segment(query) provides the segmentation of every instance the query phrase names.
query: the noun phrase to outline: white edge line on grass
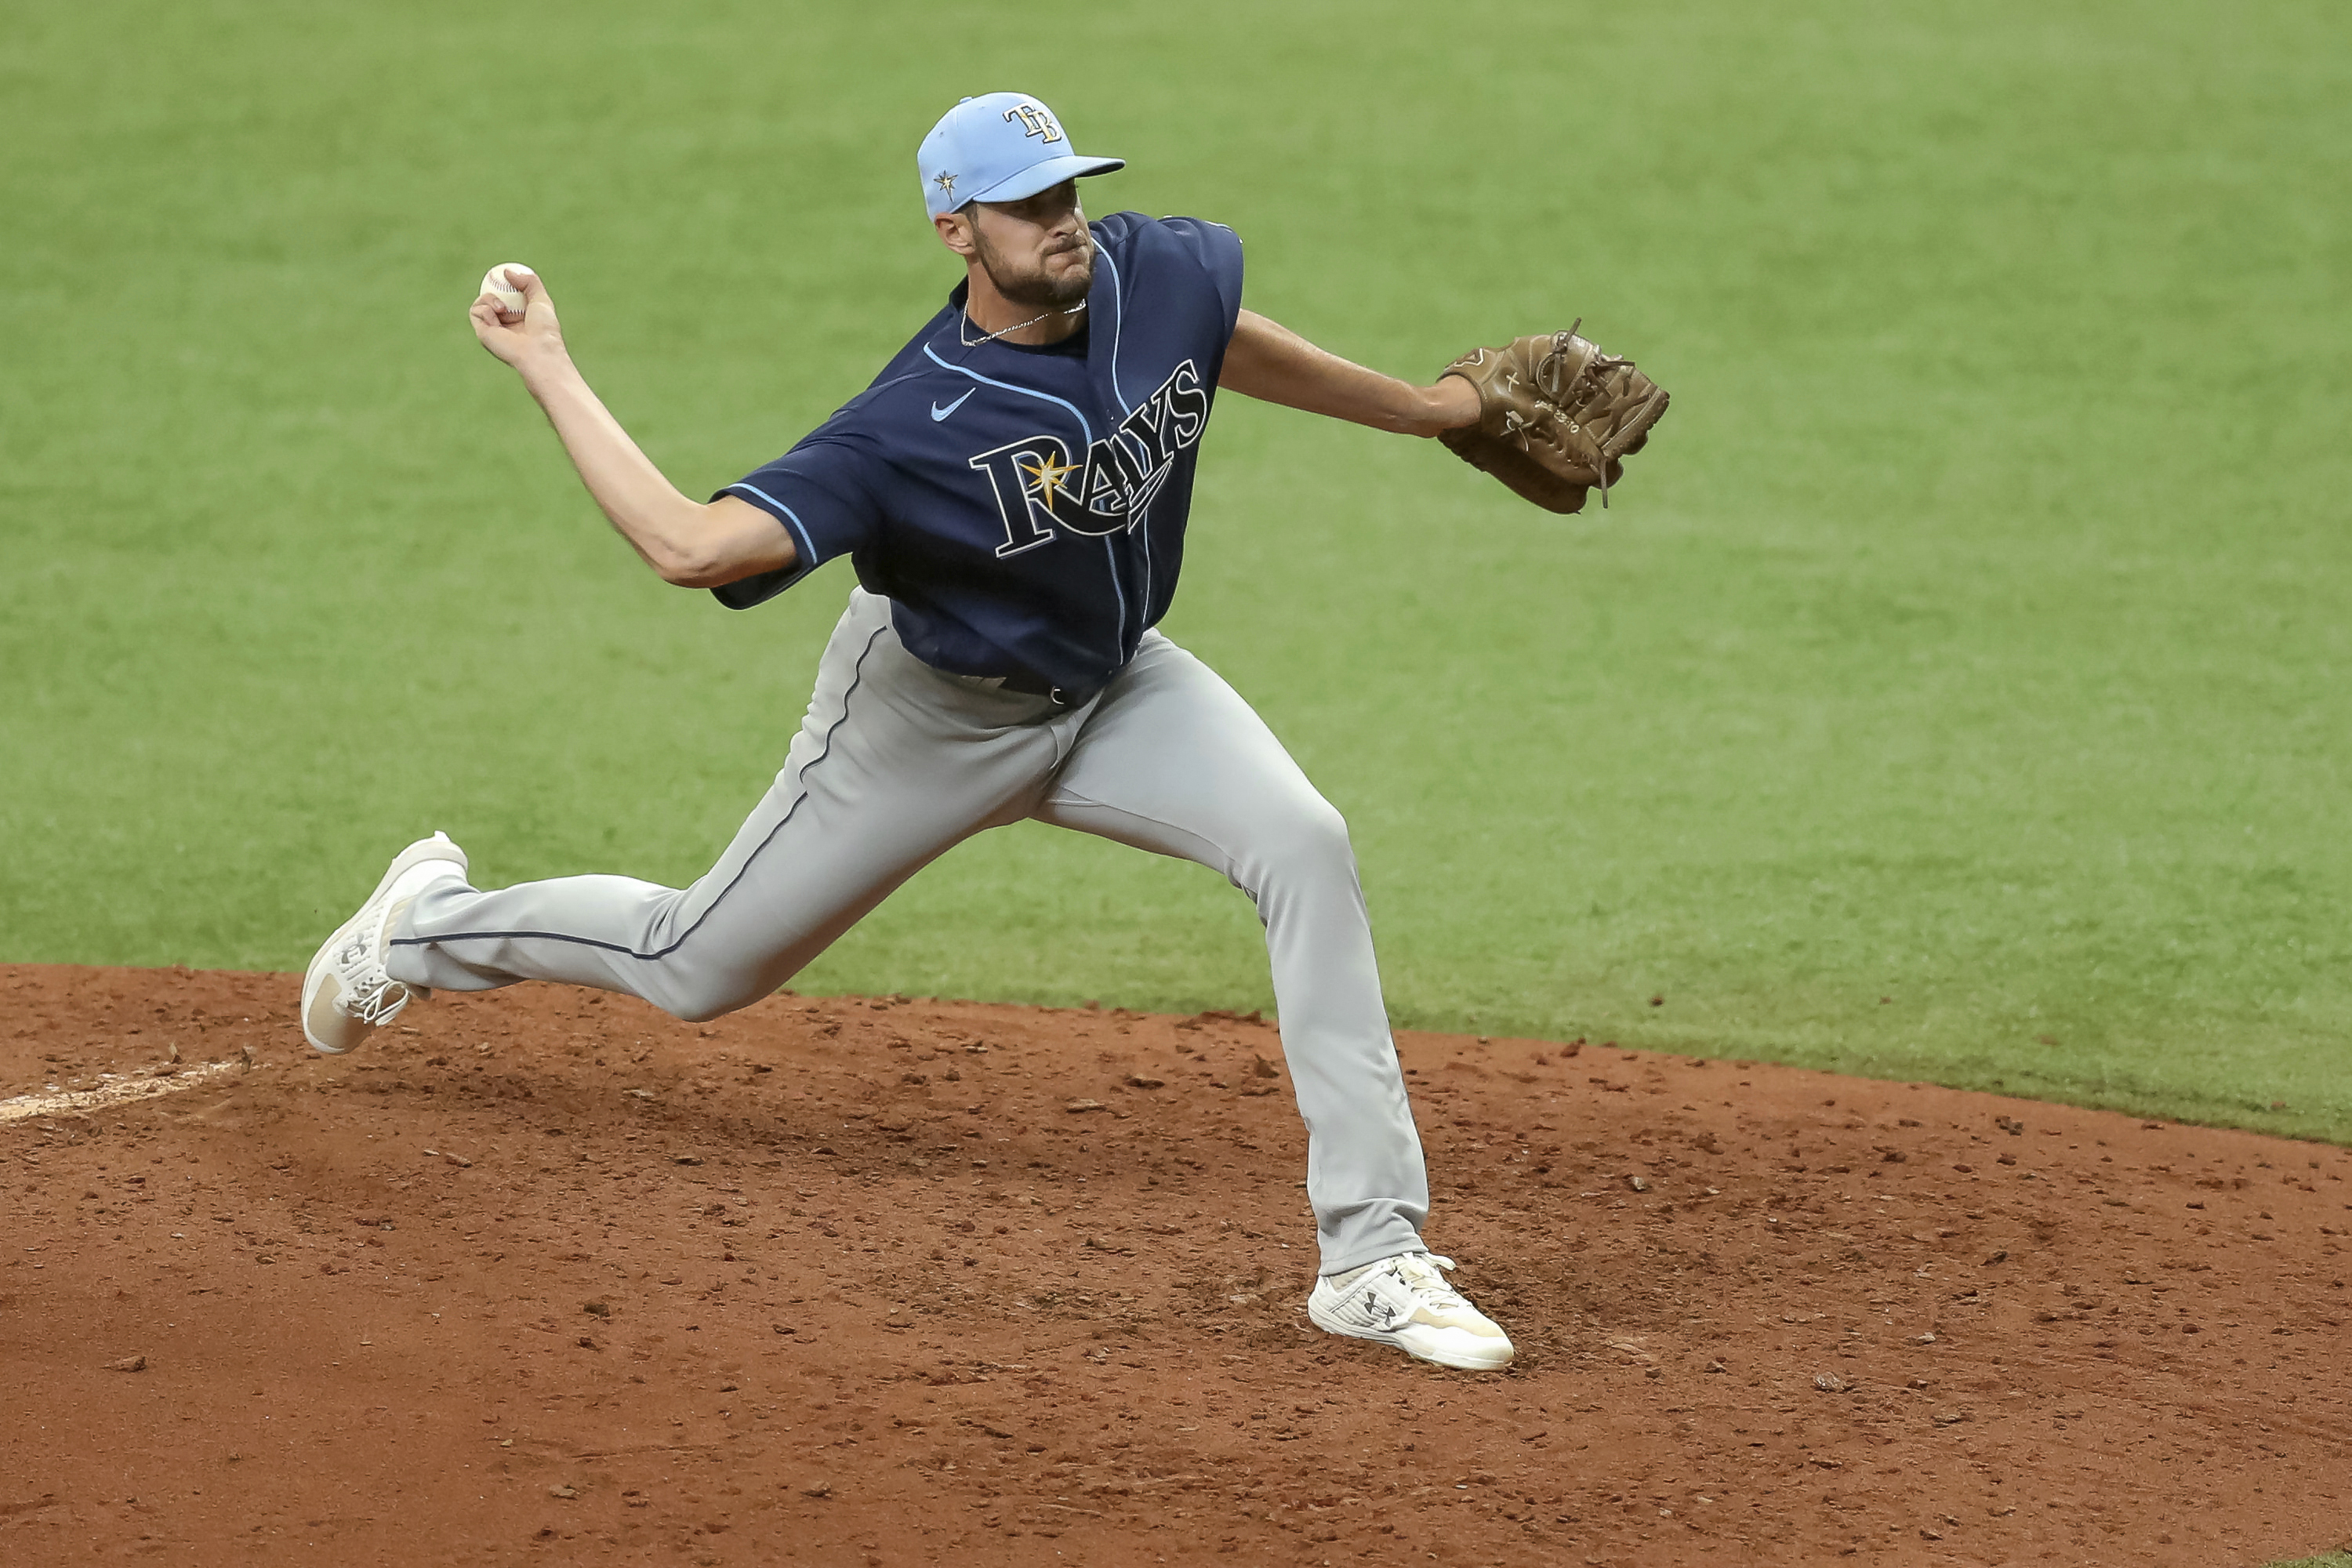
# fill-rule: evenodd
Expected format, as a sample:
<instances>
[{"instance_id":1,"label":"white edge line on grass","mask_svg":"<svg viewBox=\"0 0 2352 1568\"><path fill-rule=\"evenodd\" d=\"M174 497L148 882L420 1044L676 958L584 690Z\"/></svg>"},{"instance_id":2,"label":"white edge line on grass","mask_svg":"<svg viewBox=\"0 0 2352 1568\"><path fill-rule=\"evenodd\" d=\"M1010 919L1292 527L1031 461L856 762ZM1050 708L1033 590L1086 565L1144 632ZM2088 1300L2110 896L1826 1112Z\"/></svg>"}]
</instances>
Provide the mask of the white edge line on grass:
<instances>
[{"instance_id":1,"label":"white edge line on grass","mask_svg":"<svg viewBox=\"0 0 2352 1568\"><path fill-rule=\"evenodd\" d=\"M192 1089L210 1079L247 1067L244 1061L226 1060L182 1068L170 1076L120 1080L94 1089L42 1092L0 1100L0 1125L47 1115L83 1113L130 1101L155 1098Z\"/></svg>"}]
</instances>

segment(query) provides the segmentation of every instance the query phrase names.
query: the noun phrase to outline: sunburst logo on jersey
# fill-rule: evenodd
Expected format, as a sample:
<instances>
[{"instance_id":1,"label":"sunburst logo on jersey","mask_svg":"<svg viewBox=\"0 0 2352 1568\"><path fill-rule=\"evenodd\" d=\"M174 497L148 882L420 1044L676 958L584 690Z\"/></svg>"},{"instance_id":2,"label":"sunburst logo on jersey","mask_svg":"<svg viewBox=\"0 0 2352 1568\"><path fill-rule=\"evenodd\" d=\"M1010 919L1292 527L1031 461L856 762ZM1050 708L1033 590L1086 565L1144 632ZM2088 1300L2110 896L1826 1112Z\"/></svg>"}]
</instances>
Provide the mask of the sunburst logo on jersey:
<instances>
[{"instance_id":1,"label":"sunburst logo on jersey","mask_svg":"<svg viewBox=\"0 0 2352 1568\"><path fill-rule=\"evenodd\" d=\"M1081 472L1081 465L1060 462L1052 454L1039 455L1035 463L1023 462L1017 464L1021 470L1029 477L1026 487L1041 504L1050 510L1060 494L1072 483L1072 477Z\"/></svg>"},{"instance_id":2,"label":"sunburst logo on jersey","mask_svg":"<svg viewBox=\"0 0 2352 1568\"><path fill-rule=\"evenodd\" d=\"M1037 431L966 458L966 467L985 476L1005 528L1005 538L993 551L1001 560L1051 543L1063 534L1100 539L1138 527L1202 434L1209 413L1211 390L1189 358L1113 431L1107 431L1076 454L1066 437ZM932 355L944 369L955 368Z\"/></svg>"}]
</instances>

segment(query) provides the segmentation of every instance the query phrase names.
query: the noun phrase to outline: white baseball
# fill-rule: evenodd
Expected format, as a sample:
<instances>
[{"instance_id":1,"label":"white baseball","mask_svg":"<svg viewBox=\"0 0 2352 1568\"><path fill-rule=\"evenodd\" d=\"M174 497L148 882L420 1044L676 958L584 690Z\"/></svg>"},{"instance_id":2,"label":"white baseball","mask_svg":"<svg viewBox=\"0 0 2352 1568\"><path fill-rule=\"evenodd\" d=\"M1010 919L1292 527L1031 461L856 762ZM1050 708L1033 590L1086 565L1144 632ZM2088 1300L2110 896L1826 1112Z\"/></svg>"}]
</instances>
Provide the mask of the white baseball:
<instances>
[{"instance_id":1,"label":"white baseball","mask_svg":"<svg viewBox=\"0 0 2352 1568\"><path fill-rule=\"evenodd\" d=\"M503 317L520 317L526 310L525 295L519 289L509 285L516 279L511 275L533 276L533 269L520 262L495 265L486 274L479 292L492 297L497 302Z\"/></svg>"}]
</instances>

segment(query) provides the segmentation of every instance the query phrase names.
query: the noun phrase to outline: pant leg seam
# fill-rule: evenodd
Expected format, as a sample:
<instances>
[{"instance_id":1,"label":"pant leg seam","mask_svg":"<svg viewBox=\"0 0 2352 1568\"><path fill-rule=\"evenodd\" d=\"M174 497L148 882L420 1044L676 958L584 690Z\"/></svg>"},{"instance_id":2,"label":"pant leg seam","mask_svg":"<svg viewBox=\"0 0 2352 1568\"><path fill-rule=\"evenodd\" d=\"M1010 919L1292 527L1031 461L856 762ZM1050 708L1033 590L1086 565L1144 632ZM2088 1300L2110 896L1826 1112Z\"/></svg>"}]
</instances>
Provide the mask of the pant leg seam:
<instances>
[{"instance_id":1,"label":"pant leg seam","mask_svg":"<svg viewBox=\"0 0 2352 1568\"><path fill-rule=\"evenodd\" d=\"M862 682L864 664L882 633L890 628L887 621L873 633L853 668L853 679L843 696L841 715L827 731L819 753L803 765L798 776L801 791L784 814L694 922L668 946L648 953L621 944L564 933L532 931L483 931L394 940L390 946L431 945L478 940L546 940L592 947L643 961L655 962L670 958L688 941L738 885L809 797L805 775L829 756L834 739L849 716L850 700Z\"/></svg>"}]
</instances>

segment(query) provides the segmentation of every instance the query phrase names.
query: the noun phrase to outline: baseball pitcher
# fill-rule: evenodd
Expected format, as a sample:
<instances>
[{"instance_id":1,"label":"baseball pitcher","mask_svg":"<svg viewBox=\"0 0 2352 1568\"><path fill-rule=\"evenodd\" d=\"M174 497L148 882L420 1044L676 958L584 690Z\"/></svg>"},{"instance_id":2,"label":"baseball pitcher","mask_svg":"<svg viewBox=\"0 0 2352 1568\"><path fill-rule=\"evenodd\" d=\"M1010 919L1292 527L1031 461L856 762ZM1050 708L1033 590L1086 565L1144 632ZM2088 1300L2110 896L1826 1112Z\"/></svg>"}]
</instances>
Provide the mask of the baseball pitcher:
<instances>
[{"instance_id":1,"label":"baseball pitcher","mask_svg":"<svg viewBox=\"0 0 2352 1568\"><path fill-rule=\"evenodd\" d=\"M306 1036L320 1051L345 1052L431 987L478 991L536 979L627 992L686 1020L705 1020L766 998L915 872L970 834L1028 817L1215 868L1255 903L1265 927L1284 1050L1308 1137L1307 1184L1321 1250L1312 1321L1454 1368L1496 1369L1514 1354L1507 1336L1451 1286L1423 1239L1429 1190L1345 824L1239 694L1158 629L1180 579L1199 444L1222 391L1445 443L1536 503L1568 512L1615 480L1667 401L1647 377L1568 331L1473 352L1425 386L1350 364L1244 307L1244 247L1229 228L1191 217L1085 216L1076 182L1122 168L1121 160L1077 154L1059 120L1035 97L1003 91L961 101L923 138L918 156L922 195L939 241L962 262L964 278L866 389L791 449L701 502L673 488L604 406L569 357L547 288L524 268L498 268L470 314L480 342L521 376L611 523L662 578L748 610L846 556L857 583L819 664L808 711L774 782L710 871L682 890L604 874L478 889L463 850L439 833L410 847L310 964L301 1005Z\"/></svg>"}]
</instances>

